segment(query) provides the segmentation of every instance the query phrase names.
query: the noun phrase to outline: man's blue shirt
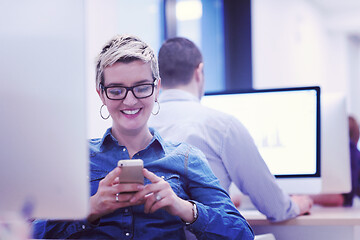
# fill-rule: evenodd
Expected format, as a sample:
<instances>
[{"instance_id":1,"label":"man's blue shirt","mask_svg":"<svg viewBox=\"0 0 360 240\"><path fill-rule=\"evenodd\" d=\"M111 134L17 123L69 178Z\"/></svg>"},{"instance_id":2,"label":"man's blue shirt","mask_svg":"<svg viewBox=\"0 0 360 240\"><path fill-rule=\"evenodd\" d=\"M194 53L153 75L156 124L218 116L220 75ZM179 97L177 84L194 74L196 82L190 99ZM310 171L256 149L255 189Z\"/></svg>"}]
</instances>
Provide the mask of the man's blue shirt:
<instances>
[{"instance_id":1,"label":"man's blue shirt","mask_svg":"<svg viewBox=\"0 0 360 240\"><path fill-rule=\"evenodd\" d=\"M198 219L187 228L196 235L198 239L253 239L253 232L249 225L233 205L227 193L220 185L218 180L214 175L204 160L204 155L197 149L186 144L174 144L163 141L156 131L150 129L154 137L146 148L135 154L133 158L143 159L145 168L166 180L171 186L174 192L181 198L187 200L192 200L196 203L198 211ZM185 224L179 217L171 215L162 209L150 214L145 214L143 205L121 208L110 214L103 216L96 225L90 223L86 220L78 221L61 221L39 220L34 222L34 238L80 238L91 239L95 238L132 239L185 239L184 228ZM97 192L99 181L117 166L118 160L129 159L129 154L125 146L120 146L111 133L111 129L108 129L103 138L90 140L90 178L91 196ZM145 184L150 184L149 180L145 178Z\"/></svg>"}]
</instances>

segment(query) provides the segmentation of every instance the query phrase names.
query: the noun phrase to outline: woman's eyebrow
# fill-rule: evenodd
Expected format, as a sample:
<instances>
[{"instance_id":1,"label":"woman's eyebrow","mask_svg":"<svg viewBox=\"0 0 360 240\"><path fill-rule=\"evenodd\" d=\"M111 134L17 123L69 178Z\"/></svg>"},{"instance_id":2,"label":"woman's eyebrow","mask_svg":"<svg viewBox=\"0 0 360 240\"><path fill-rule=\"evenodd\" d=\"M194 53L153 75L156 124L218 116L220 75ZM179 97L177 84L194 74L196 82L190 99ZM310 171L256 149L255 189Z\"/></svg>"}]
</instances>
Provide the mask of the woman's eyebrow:
<instances>
[{"instance_id":1,"label":"woman's eyebrow","mask_svg":"<svg viewBox=\"0 0 360 240\"><path fill-rule=\"evenodd\" d=\"M145 79L143 80L142 80L135 82L134 86L135 85L147 83L152 83L153 81L152 80Z\"/></svg>"},{"instance_id":2,"label":"woman's eyebrow","mask_svg":"<svg viewBox=\"0 0 360 240\"><path fill-rule=\"evenodd\" d=\"M144 79L145 80L140 80L135 82L132 86L135 86L141 84L149 84L153 82L152 80ZM107 86L107 87L111 87L116 86L124 87L127 85L120 83L112 83L108 85Z\"/></svg>"}]
</instances>

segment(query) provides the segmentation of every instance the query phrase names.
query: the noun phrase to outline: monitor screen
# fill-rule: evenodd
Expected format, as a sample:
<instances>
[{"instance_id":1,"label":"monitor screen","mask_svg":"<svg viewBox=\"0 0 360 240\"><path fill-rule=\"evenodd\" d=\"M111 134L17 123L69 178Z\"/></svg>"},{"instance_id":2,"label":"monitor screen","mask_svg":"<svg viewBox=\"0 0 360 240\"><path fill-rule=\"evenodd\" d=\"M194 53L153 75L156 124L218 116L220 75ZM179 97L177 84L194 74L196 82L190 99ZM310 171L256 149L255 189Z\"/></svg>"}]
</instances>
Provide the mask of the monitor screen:
<instances>
[{"instance_id":1,"label":"monitor screen","mask_svg":"<svg viewBox=\"0 0 360 240\"><path fill-rule=\"evenodd\" d=\"M82 1L63 0L41 1L10 1L5 4L1 4L2 10L0 17L1 26L0 31L1 42L0 49L1 76L0 99L1 118L0 123L1 140L0 147L0 221L21 216L36 218L68 219L83 218L87 216L89 204L89 183L88 179L89 167L86 127L85 70L85 51L84 6Z\"/></svg>"},{"instance_id":2,"label":"monitor screen","mask_svg":"<svg viewBox=\"0 0 360 240\"><path fill-rule=\"evenodd\" d=\"M239 119L250 132L259 151L270 170L278 179L285 178L289 179L294 178L315 179L319 180L318 189L310 192L319 192L321 187L320 178L320 87L299 87L295 88L267 89L230 92L225 92L207 93L202 99L202 103L207 106L232 115ZM288 192L298 191L290 188Z\"/></svg>"}]
</instances>

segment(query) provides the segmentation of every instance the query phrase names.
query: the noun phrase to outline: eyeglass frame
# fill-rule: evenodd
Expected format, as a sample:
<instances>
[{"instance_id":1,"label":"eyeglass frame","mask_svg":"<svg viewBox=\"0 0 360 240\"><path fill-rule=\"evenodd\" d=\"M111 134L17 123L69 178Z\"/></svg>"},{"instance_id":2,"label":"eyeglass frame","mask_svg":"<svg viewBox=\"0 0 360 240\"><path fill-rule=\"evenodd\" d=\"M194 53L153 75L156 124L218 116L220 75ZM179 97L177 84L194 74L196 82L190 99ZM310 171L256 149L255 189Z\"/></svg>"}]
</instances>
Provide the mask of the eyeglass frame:
<instances>
[{"instance_id":1,"label":"eyeglass frame","mask_svg":"<svg viewBox=\"0 0 360 240\"><path fill-rule=\"evenodd\" d=\"M110 100L124 100L127 96L128 92L131 91L133 95L136 99L142 99L147 98L153 95L155 87L157 86L158 82L156 78L153 79L155 80L151 83L146 83L135 85L131 87L119 86L115 85L106 87L101 81L99 84L100 88L105 92L106 97ZM111 88L115 88L113 87L117 87L126 89L125 95L123 98L119 99L114 99L109 97L107 91L107 89ZM151 85L152 87L152 89L151 94L145 97L137 97L133 90L136 87L142 86L144 85Z\"/></svg>"}]
</instances>

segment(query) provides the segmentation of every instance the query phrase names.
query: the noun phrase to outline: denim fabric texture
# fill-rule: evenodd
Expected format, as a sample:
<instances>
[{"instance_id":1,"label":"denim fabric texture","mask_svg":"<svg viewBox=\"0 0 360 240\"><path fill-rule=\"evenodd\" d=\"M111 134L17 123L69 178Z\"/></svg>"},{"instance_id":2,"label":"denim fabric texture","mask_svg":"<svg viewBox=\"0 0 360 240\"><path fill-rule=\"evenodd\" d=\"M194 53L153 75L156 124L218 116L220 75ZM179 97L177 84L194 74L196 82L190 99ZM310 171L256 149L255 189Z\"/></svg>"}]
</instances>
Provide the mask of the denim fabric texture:
<instances>
[{"instance_id":1,"label":"denim fabric texture","mask_svg":"<svg viewBox=\"0 0 360 240\"><path fill-rule=\"evenodd\" d=\"M135 154L134 159L143 159L144 167L158 176L163 177L171 186L174 192L181 198L187 200L192 200L196 203L199 215L196 221L185 227L195 234L198 239L253 239L254 235L251 228L232 203L227 193L220 185L218 180L214 175L207 164L201 151L187 144L175 144L164 142L155 130L150 129L153 139L145 149ZM67 238L98 239L185 239L184 228L185 224L179 217L171 215L162 209L150 214L144 214L144 205L132 206L134 207L121 208L110 214L103 216L96 225L92 224L85 220L79 221L67 221L35 220L34 225L34 238ZM109 128L101 139L93 139L89 141L90 159L90 180L91 196L97 192L99 181L117 166L117 161L130 158L126 147L118 144L117 140L113 137ZM145 179L145 185L150 183L148 179Z\"/></svg>"}]
</instances>

